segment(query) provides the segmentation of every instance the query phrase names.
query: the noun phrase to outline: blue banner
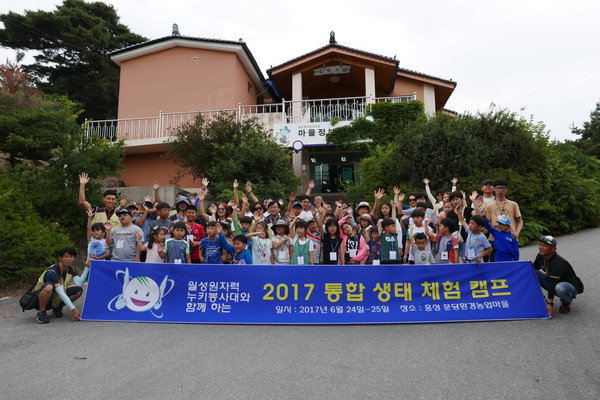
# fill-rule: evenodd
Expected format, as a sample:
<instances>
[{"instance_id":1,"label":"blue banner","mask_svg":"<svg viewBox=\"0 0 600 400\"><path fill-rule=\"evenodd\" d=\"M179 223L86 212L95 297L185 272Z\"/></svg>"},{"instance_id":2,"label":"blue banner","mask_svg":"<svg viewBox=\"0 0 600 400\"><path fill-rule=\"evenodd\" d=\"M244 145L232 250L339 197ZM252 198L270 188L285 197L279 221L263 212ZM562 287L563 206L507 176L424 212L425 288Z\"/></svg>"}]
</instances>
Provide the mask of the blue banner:
<instances>
[{"instance_id":1,"label":"blue banner","mask_svg":"<svg viewBox=\"0 0 600 400\"><path fill-rule=\"evenodd\" d=\"M89 281L82 314L84 320L195 323L274 324L334 324L399 323L550 318L532 265L529 261L487 263L478 268L477 264L370 266L262 266L240 265L154 264L93 260L91 267Z\"/></svg>"}]
</instances>

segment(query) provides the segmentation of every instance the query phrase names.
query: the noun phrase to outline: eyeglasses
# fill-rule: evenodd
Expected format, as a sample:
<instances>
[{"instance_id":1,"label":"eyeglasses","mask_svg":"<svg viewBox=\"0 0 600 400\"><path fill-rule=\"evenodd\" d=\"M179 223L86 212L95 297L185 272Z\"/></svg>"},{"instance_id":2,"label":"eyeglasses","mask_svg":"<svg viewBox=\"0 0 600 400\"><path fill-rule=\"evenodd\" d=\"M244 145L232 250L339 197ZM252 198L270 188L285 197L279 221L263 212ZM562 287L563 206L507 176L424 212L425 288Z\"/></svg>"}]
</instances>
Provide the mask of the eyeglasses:
<instances>
[{"instance_id":1,"label":"eyeglasses","mask_svg":"<svg viewBox=\"0 0 600 400\"><path fill-rule=\"evenodd\" d=\"M501 190L503 191L508 189L507 187L503 186L496 186L495 185L494 190Z\"/></svg>"},{"instance_id":2,"label":"eyeglasses","mask_svg":"<svg viewBox=\"0 0 600 400\"><path fill-rule=\"evenodd\" d=\"M220 207L216 210L226 211L225 210L227 209Z\"/></svg>"}]
</instances>

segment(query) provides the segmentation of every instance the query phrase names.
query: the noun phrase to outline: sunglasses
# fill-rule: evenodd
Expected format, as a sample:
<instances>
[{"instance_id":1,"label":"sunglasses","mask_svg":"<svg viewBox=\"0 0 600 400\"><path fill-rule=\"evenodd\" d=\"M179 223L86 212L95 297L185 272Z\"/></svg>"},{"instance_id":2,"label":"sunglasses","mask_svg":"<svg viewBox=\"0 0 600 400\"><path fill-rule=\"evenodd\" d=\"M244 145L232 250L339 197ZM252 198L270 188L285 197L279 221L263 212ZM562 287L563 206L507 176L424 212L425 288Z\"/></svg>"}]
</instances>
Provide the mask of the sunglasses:
<instances>
[{"instance_id":1,"label":"sunglasses","mask_svg":"<svg viewBox=\"0 0 600 400\"><path fill-rule=\"evenodd\" d=\"M409 198L408 202L409 201L416 201L416 199L414 198Z\"/></svg>"},{"instance_id":2,"label":"sunglasses","mask_svg":"<svg viewBox=\"0 0 600 400\"><path fill-rule=\"evenodd\" d=\"M261 211L265 209L261 207L256 207L255 209L254 207L254 211Z\"/></svg>"}]
</instances>

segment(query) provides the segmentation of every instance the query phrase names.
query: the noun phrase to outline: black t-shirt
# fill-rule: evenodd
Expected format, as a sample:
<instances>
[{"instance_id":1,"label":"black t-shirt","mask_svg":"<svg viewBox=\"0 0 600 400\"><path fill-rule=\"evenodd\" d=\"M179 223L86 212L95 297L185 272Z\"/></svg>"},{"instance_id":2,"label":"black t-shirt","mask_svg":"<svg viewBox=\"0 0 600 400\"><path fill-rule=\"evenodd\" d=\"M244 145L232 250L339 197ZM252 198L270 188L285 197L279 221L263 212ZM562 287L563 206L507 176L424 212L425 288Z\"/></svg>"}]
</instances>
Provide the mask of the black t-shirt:
<instances>
[{"instance_id":1,"label":"black t-shirt","mask_svg":"<svg viewBox=\"0 0 600 400\"><path fill-rule=\"evenodd\" d=\"M323 256L323 264L335 265L339 264L339 249L342 243L342 238L338 237L332 240L328 234L326 237L322 239L323 244L322 248ZM336 253L336 259L332 261L330 255L332 252Z\"/></svg>"},{"instance_id":2,"label":"black t-shirt","mask_svg":"<svg viewBox=\"0 0 600 400\"><path fill-rule=\"evenodd\" d=\"M573 285L578 290L578 286L576 276L574 270L564 258L555 253L548 261L542 255L538 254L533 264L536 270L542 270L546 273L548 277L558 277L558 279L554 279L550 278L548 281L549 286L548 289L548 299L553 299L555 294L555 288L558 283L563 282L567 282Z\"/></svg>"}]
</instances>

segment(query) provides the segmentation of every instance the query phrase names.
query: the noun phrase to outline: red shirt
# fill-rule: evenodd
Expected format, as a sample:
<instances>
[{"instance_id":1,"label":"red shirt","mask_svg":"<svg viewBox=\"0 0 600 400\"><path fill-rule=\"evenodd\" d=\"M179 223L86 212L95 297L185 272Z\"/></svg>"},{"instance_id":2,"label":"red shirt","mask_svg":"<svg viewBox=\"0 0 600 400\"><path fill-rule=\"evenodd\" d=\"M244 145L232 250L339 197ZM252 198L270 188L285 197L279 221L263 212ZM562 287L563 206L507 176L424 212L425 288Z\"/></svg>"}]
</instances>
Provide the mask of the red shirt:
<instances>
[{"instance_id":1,"label":"red shirt","mask_svg":"<svg viewBox=\"0 0 600 400\"><path fill-rule=\"evenodd\" d=\"M193 235L193 242L199 242L206 236L205 231L203 226L195 222L191 224L186 222L187 232L188 235ZM199 245L194 247L190 247L191 250L190 255L192 260L199 260Z\"/></svg>"}]
</instances>

